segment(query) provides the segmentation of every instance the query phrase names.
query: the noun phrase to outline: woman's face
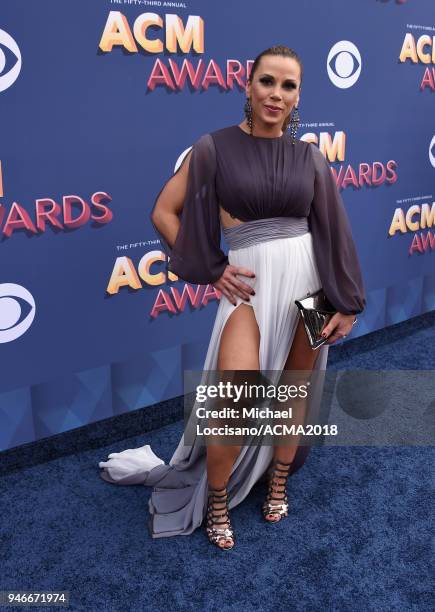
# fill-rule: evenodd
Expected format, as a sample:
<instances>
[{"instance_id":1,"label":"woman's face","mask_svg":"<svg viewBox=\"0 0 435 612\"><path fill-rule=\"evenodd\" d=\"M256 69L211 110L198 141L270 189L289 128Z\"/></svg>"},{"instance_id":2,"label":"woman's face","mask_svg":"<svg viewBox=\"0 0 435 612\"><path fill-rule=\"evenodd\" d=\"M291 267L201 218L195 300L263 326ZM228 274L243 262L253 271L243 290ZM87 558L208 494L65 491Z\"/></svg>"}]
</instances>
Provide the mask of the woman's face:
<instances>
[{"instance_id":1,"label":"woman's face","mask_svg":"<svg viewBox=\"0 0 435 612\"><path fill-rule=\"evenodd\" d=\"M251 98L253 118L253 123L269 128L274 125L281 126L286 118L291 112L294 106L298 106L299 102L300 74L300 68L298 62L292 58L280 56L268 55L262 57L254 74L252 84L248 82L246 88L247 97ZM279 110L275 111L268 107L274 107Z\"/></svg>"}]
</instances>

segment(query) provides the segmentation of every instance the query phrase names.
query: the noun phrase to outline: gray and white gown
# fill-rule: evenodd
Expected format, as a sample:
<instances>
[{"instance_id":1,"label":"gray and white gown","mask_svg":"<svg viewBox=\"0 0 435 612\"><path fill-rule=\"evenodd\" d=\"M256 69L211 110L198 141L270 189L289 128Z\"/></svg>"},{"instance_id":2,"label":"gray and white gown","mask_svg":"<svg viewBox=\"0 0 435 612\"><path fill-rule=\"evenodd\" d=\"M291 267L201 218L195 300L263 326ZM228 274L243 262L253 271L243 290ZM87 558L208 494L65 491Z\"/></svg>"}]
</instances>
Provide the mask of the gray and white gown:
<instances>
[{"instance_id":1,"label":"gray and white gown","mask_svg":"<svg viewBox=\"0 0 435 612\"><path fill-rule=\"evenodd\" d=\"M345 314L358 314L364 309L366 301L361 271L349 222L341 197L326 159L315 145L302 141L291 142L289 133L275 138L251 136L235 125L202 136L191 148L187 189L177 237L172 248L154 225L167 257L167 269L188 282L202 284L214 283L219 279L228 263L248 268L255 273L255 278L241 277L256 290L248 302L237 296L237 306L243 303L252 305L260 333L259 362L261 371L283 371L300 316L294 301L321 288L336 310ZM184 433L168 465L156 456L149 445L110 454L107 460L99 463L101 477L108 482L120 485L139 484L154 487L149 500L150 532L153 538L190 534L203 522L207 504L206 448L198 436L186 446ZM230 509L242 502L257 481L263 477L271 464L273 449L269 444L243 445L235 462L227 485ZM227 320L235 308L223 294L219 303L203 368L204 372L216 370L221 336ZM222 230L229 248L227 256L222 250L219 205L244 224ZM310 393L311 413L319 411L323 379L319 375ZM323 345L318 349L314 371L326 371L329 346ZM309 452L309 446L299 446L291 470L291 474L302 466ZM170 180L169 178L156 198L152 212L159 206L159 197Z\"/></svg>"}]
</instances>

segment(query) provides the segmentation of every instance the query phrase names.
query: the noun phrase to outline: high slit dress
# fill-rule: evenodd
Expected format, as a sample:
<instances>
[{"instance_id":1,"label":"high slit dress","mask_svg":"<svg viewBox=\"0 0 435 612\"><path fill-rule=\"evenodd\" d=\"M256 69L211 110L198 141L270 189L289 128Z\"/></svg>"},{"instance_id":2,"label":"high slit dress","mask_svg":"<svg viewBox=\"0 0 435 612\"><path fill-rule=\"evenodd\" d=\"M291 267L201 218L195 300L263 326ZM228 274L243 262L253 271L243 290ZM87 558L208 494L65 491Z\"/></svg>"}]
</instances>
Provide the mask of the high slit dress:
<instances>
[{"instance_id":1,"label":"high slit dress","mask_svg":"<svg viewBox=\"0 0 435 612\"><path fill-rule=\"evenodd\" d=\"M322 288L336 310L344 314L358 314L363 311L366 301L361 271L347 214L326 158L314 144L298 140L293 144L289 134L274 138L252 136L235 125L202 136L194 145L177 170L190 158L186 194L175 243L171 247L153 221L153 213L160 205L160 196L171 179L167 181L157 197L151 212L151 219L167 257L166 269L185 281L200 284L212 284L218 280L228 264L249 268L256 277L241 276L242 281L252 286L255 291L248 302L236 295L236 307L222 294L218 307L203 368L204 373L216 370L222 333L231 314L242 303L252 306L260 333L259 366L261 371L282 371L291 348L299 317L295 301ZM207 504L206 447L198 435L186 445L184 432L168 465L156 456L149 445L110 454L107 460L99 463L101 477L108 482L120 485L137 484L154 487L148 503L150 535L154 538L191 534L204 520ZM258 443L242 446L232 468L227 486L230 509L242 502L257 481L264 477L272 462L273 446ZM322 345L317 351L314 370L323 371L327 368L328 345ZM219 206L244 223L228 228L221 228ZM309 451L309 446L298 446L290 474L302 467ZM323 377L318 377L310 395L311 406L320 407ZM229 248L227 256L221 248L221 230ZM196 419L193 409L190 422Z\"/></svg>"}]
</instances>

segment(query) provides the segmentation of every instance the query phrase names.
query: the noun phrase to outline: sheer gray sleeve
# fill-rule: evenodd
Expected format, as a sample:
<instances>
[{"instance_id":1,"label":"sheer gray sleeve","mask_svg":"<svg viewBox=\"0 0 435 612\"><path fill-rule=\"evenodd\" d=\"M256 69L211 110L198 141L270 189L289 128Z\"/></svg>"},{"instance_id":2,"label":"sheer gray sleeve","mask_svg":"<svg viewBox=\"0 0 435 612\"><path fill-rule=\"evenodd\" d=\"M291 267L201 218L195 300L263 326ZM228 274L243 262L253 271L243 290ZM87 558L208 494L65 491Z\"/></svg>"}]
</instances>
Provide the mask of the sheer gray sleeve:
<instances>
[{"instance_id":1,"label":"sheer gray sleeve","mask_svg":"<svg viewBox=\"0 0 435 612\"><path fill-rule=\"evenodd\" d=\"M315 179L314 196L308 218L318 270L324 292L330 302L338 312L345 314L358 314L365 308L366 300L361 270L349 221L343 202L327 160L315 145L311 143L310 148L312 153L315 170Z\"/></svg>"},{"instance_id":2,"label":"sheer gray sleeve","mask_svg":"<svg viewBox=\"0 0 435 612\"><path fill-rule=\"evenodd\" d=\"M150 218L153 226L161 241L162 247L168 258L166 269L172 272L185 281L200 284L214 283L220 278L228 264L228 258L221 249L221 232L219 212L219 204L215 189L216 166L216 153L213 139L210 134L204 134L193 146L189 164L187 188L182 211L180 217L180 226L172 248ZM157 197L150 215L159 206ZM185 158L177 171L178 172L187 158Z\"/></svg>"}]
</instances>

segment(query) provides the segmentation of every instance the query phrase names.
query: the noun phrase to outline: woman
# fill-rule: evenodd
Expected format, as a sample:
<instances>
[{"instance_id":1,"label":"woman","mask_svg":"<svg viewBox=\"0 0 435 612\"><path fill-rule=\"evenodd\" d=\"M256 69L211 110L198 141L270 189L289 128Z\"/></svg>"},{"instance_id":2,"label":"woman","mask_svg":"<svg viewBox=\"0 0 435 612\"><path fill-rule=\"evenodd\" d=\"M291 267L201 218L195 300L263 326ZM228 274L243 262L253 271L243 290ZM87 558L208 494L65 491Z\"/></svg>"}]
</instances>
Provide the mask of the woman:
<instances>
[{"instance_id":1,"label":"woman","mask_svg":"<svg viewBox=\"0 0 435 612\"><path fill-rule=\"evenodd\" d=\"M295 139L303 68L297 53L287 47L279 46L264 50L254 61L246 88L245 121L202 136L194 145L175 174L166 183L156 199L151 215L152 222L169 257L167 269L186 281L203 284L210 283L222 293L203 370L264 371L313 371L326 369L328 346L349 333L358 313L364 309L365 299L361 272L347 216L326 159L314 145ZM235 540L228 511L244 499L257 481L266 475L270 487L261 510L267 522L275 522L288 515L287 477L303 464L309 448L295 445L235 444L203 444L196 436L192 444L184 445L184 434L169 464L165 465L147 446L109 455L109 461L100 463L103 479L118 484L146 484L154 487L149 503L152 537L188 535L200 525L205 517L208 539L223 550L233 548ZM336 311L321 333L328 340L316 351L310 347L294 301L322 288ZM228 256L219 248L221 227L229 247ZM321 388L318 384L311 401L320 401Z\"/></svg>"}]
</instances>

